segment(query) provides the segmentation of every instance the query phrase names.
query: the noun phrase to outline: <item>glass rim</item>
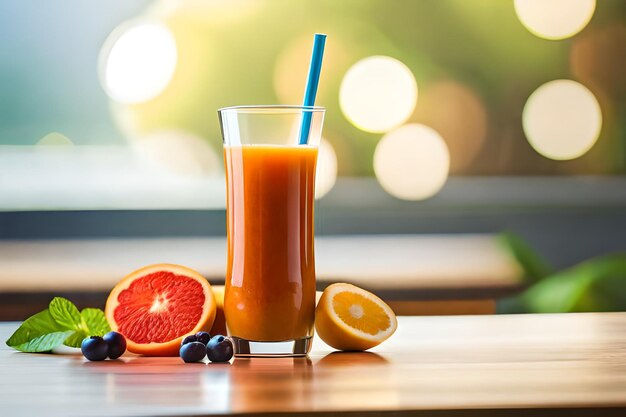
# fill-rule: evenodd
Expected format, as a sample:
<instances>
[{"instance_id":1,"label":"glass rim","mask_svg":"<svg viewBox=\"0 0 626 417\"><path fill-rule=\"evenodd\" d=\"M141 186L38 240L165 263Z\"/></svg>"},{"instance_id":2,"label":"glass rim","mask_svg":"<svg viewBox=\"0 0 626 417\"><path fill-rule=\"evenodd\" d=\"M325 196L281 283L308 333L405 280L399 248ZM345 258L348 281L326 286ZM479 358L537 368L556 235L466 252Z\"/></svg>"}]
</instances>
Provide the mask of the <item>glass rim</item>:
<instances>
[{"instance_id":1,"label":"glass rim","mask_svg":"<svg viewBox=\"0 0 626 417\"><path fill-rule=\"evenodd\" d=\"M317 106L291 105L239 105L237 106L232 106L220 108L217 110L219 114L220 113L228 111L241 112L249 112L253 113L266 111L279 110L287 111L292 110L292 111L317 112L325 112L325 107Z\"/></svg>"}]
</instances>

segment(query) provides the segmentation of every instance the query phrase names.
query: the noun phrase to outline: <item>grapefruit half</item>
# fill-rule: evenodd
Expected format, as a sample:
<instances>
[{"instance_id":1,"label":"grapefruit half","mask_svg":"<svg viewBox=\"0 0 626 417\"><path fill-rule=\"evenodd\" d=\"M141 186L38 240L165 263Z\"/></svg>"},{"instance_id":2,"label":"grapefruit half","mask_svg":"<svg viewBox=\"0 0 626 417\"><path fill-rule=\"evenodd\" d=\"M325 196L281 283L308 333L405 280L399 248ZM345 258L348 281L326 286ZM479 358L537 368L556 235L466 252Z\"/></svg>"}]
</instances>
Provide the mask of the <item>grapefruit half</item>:
<instances>
[{"instance_id":1,"label":"grapefruit half","mask_svg":"<svg viewBox=\"0 0 626 417\"><path fill-rule=\"evenodd\" d=\"M169 264L157 264L142 268L129 274L114 287L107 300L105 311L106 317L112 329L123 334L127 341L127 349L131 352L151 356L177 356L182 339L186 336L202 330L208 331L213 324L216 313L216 302L210 285L206 279L197 272L184 266Z\"/></svg>"}]
</instances>

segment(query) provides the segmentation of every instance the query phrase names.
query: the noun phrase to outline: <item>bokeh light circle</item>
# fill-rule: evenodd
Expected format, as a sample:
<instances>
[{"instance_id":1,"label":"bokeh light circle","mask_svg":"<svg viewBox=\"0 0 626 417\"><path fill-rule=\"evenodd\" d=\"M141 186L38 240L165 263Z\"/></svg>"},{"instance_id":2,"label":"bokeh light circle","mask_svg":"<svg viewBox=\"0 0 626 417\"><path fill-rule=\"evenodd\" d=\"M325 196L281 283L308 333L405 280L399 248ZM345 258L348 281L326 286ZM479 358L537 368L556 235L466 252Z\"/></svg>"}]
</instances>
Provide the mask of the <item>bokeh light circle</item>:
<instances>
[{"instance_id":1,"label":"bokeh light circle","mask_svg":"<svg viewBox=\"0 0 626 417\"><path fill-rule=\"evenodd\" d=\"M575 79L597 91L604 91L615 97L626 94L626 55L626 25L620 24L612 24L587 31L573 41L570 51L570 64L571 72Z\"/></svg>"},{"instance_id":2,"label":"bokeh light circle","mask_svg":"<svg viewBox=\"0 0 626 417\"><path fill-rule=\"evenodd\" d=\"M450 152L450 173L461 172L473 163L480 152L485 142L488 129L488 117L486 108L480 96L471 88L454 80L440 80L422 87L420 91L420 103L410 121L422 123L435 129L445 140Z\"/></svg>"},{"instance_id":3,"label":"bokeh light circle","mask_svg":"<svg viewBox=\"0 0 626 417\"><path fill-rule=\"evenodd\" d=\"M444 185L448 176L450 159L448 149L442 137L433 129L422 124L407 124L388 133L379 141L374 154L374 171L380 185L390 194L398 198L408 200L423 200L436 194Z\"/></svg>"},{"instance_id":4,"label":"bokeh light circle","mask_svg":"<svg viewBox=\"0 0 626 417\"><path fill-rule=\"evenodd\" d=\"M398 60L387 56L373 56L361 60L354 64L347 72L342 81L339 94L340 107L347 119L358 128L365 131L379 133L388 131L404 123L412 114L416 106L418 92L416 80L410 69L404 64Z\"/></svg>"},{"instance_id":5,"label":"bokeh light circle","mask_svg":"<svg viewBox=\"0 0 626 417\"><path fill-rule=\"evenodd\" d=\"M581 31L588 24L594 13L596 5L596 0L515 0L514 3L516 13L521 22L530 32L539 37L551 40L557 40L570 37Z\"/></svg>"},{"instance_id":6,"label":"bokeh light circle","mask_svg":"<svg viewBox=\"0 0 626 417\"><path fill-rule=\"evenodd\" d=\"M337 155L331 143L325 139L323 137L319 146L315 182L315 198L320 199L332 189L336 181L338 168Z\"/></svg>"},{"instance_id":7,"label":"bokeh light circle","mask_svg":"<svg viewBox=\"0 0 626 417\"><path fill-rule=\"evenodd\" d=\"M66 136L58 132L51 132L42 137L35 145L42 146L72 146L73 142Z\"/></svg>"},{"instance_id":8,"label":"bokeh light circle","mask_svg":"<svg viewBox=\"0 0 626 417\"><path fill-rule=\"evenodd\" d=\"M100 77L104 89L111 99L124 103L139 103L147 101L159 95L167 87L175 72L177 60L177 49L174 37L170 30L165 26L159 23L143 21L130 21L114 30L105 43L101 53Z\"/></svg>"},{"instance_id":9,"label":"bokeh light circle","mask_svg":"<svg viewBox=\"0 0 626 417\"><path fill-rule=\"evenodd\" d=\"M541 86L531 94L524 107L523 114L523 129L530 144L538 153L548 158L558 160L569 160L582 156L594 145L600 134L602 123L602 115L600 106L594 94L580 83L570 80L563 79L549 82Z\"/></svg>"}]
</instances>

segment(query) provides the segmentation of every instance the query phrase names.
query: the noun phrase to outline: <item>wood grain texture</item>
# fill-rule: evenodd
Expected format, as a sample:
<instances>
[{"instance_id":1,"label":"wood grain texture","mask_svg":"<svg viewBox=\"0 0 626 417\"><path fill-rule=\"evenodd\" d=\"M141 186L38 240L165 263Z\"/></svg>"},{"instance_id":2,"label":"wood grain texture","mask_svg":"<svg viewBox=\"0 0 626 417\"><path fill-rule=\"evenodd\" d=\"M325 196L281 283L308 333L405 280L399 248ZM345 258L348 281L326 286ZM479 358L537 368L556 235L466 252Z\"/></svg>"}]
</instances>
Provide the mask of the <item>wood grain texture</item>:
<instances>
[{"instance_id":1,"label":"wood grain texture","mask_svg":"<svg viewBox=\"0 0 626 417\"><path fill-rule=\"evenodd\" d=\"M121 360L95 363L86 362L80 355L22 354L3 346L0 350L0 415L67 416L224 415L258 413L262 415L314 415L347 412L351 415L486 416L569 415L626 415L626 313L591 313L587 314L553 315L422 317L400 317L398 331L391 339L368 353L334 353L317 338L310 358L234 360L232 364L185 364L177 358L149 358L125 355ZM1 323L0 335L4 341L17 323Z\"/></svg>"}]
</instances>

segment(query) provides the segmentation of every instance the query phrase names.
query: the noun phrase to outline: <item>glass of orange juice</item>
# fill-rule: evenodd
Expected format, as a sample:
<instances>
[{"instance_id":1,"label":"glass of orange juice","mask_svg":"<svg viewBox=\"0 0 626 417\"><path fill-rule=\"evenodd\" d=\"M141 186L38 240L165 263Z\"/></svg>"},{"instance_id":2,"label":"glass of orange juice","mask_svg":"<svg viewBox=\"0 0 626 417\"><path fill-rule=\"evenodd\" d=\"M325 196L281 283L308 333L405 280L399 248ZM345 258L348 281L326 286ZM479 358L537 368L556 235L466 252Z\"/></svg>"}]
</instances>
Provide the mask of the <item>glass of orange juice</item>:
<instances>
[{"instance_id":1,"label":"glass of orange juice","mask_svg":"<svg viewBox=\"0 0 626 417\"><path fill-rule=\"evenodd\" d=\"M320 107L294 106L239 106L220 109L219 114L223 138L227 193L227 240L228 252L224 309L228 332L234 343L236 356L304 356L310 351L313 333L315 301L314 219L313 211L316 162L325 109Z\"/></svg>"}]
</instances>

